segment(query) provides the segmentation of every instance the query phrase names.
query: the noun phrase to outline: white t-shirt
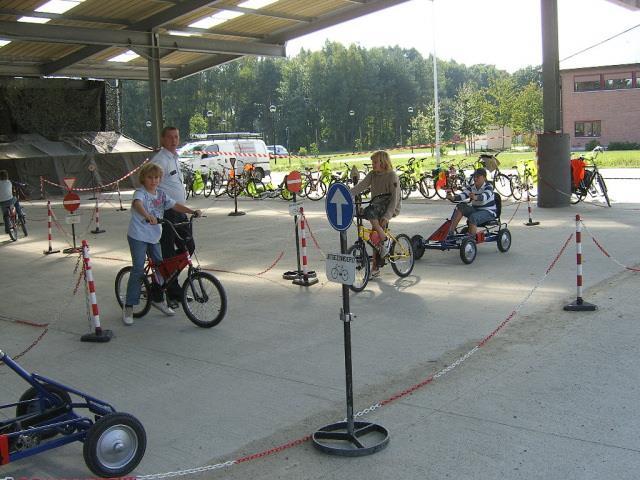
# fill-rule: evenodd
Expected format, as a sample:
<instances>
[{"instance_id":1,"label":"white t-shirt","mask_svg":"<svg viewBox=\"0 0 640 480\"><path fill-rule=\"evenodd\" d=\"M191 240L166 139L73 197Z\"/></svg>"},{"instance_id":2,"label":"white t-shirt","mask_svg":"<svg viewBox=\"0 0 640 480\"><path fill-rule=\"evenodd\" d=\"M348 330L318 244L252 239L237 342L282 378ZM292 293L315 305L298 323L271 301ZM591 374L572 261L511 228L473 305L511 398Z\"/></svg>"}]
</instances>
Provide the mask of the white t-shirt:
<instances>
[{"instance_id":1,"label":"white t-shirt","mask_svg":"<svg viewBox=\"0 0 640 480\"><path fill-rule=\"evenodd\" d=\"M10 180L0 180L0 202L4 202L13 199L12 184Z\"/></svg>"},{"instance_id":2,"label":"white t-shirt","mask_svg":"<svg viewBox=\"0 0 640 480\"><path fill-rule=\"evenodd\" d=\"M132 214L127 235L136 240L154 244L159 242L162 234L162 226L159 224L153 225L147 222L144 217L132 208ZM144 208L149 214L158 218L163 218L164 211L173 207L176 202L161 191L157 190L155 196L142 187L134 192L133 200L140 200Z\"/></svg>"},{"instance_id":3,"label":"white t-shirt","mask_svg":"<svg viewBox=\"0 0 640 480\"><path fill-rule=\"evenodd\" d=\"M185 188L183 184L183 178L178 159L178 155L174 154L163 147L151 160L163 169L163 176L160 184L158 188L166 193L169 197L173 199L178 203L184 204L186 201L186 195Z\"/></svg>"}]
</instances>

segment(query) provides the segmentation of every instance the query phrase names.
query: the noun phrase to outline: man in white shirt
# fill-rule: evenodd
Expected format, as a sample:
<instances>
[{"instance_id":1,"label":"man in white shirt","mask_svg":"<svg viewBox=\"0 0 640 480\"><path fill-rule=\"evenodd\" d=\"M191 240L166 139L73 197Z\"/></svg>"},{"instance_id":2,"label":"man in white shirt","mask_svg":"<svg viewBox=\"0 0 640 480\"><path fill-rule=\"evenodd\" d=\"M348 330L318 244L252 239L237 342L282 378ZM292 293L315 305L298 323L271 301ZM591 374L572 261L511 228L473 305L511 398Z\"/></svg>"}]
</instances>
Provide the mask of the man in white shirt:
<instances>
[{"instance_id":1,"label":"man in white shirt","mask_svg":"<svg viewBox=\"0 0 640 480\"><path fill-rule=\"evenodd\" d=\"M178 158L177 148L179 144L179 131L176 127L168 126L163 129L161 135L161 149L151 160L162 168L164 173L158 189L164 191L167 195L178 203L185 204L186 200L186 194ZM162 236L160 240L163 258L169 258L174 256L185 248L185 243L177 239L172 229L165 226L162 231ZM177 279L168 285L167 296L167 303L172 308L177 307L182 298L182 291ZM195 245L190 230L188 226L175 227L181 238L187 239L186 247L192 255ZM164 211L164 218L174 223L184 222L188 220L186 214L170 209Z\"/></svg>"}]
</instances>

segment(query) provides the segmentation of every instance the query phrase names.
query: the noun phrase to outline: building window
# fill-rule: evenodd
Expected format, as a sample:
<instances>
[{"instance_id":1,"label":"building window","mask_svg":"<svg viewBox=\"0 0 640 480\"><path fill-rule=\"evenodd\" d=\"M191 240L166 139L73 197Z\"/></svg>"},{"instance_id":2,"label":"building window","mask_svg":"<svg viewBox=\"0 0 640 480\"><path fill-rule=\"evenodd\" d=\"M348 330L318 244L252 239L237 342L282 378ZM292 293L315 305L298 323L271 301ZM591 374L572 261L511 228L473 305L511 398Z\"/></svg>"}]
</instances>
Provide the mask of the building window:
<instances>
[{"instance_id":1,"label":"building window","mask_svg":"<svg viewBox=\"0 0 640 480\"><path fill-rule=\"evenodd\" d=\"M601 137L601 121L597 121L585 121L575 122L575 137Z\"/></svg>"},{"instance_id":2,"label":"building window","mask_svg":"<svg viewBox=\"0 0 640 480\"><path fill-rule=\"evenodd\" d=\"M640 88L640 71L638 72L634 72L635 82L635 86L636 88Z\"/></svg>"},{"instance_id":3,"label":"building window","mask_svg":"<svg viewBox=\"0 0 640 480\"><path fill-rule=\"evenodd\" d=\"M590 75L586 76L574 76L574 91L578 92L600 90L601 88L601 80L600 75Z\"/></svg>"},{"instance_id":4,"label":"building window","mask_svg":"<svg viewBox=\"0 0 640 480\"><path fill-rule=\"evenodd\" d=\"M606 90L610 90L625 89L632 88L633 85L632 80L632 73L627 73L609 74L605 75L605 80L604 84Z\"/></svg>"}]
</instances>

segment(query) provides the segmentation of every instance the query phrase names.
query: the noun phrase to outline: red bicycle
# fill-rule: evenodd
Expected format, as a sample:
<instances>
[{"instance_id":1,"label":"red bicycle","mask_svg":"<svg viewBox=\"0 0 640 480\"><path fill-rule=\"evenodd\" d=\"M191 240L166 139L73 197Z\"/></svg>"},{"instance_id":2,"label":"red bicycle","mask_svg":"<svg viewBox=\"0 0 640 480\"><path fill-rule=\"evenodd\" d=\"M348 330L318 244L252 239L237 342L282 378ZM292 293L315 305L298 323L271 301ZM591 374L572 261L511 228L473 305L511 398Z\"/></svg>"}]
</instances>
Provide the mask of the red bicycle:
<instances>
[{"instance_id":1,"label":"red bicycle","mask_svg":"<svg viewBox=\"0 0 640 480\"><path fill-rule=\"evenodd\" d=\"M182 285L183 296L181 300L182 308L189 319L196 325L203 328L210 328L220 323L226 314L227 306L227 300L225 291L219 280L213 275L207 272L203 272L198 265L193 264L191 256L185 247L184 251L173 257L163 260L158 266L148 257L145 265L141 291L140 303L134 307L133 317L138 318L147 314L150 308L154 291L160 291L165 294L169 283L176 279L183 270L187 267L187 275ZM132 267L128 266L120 270L116 276L115 283L115 292L116 298L121 308L125 304L127 286ZM188 239L184 239L176 232L175 225L189 225L189 231L192 232L193 216L189 221L176 224L164 219L158 221L174 230L174 234L186 244ZM161 285L156 280L158 276L165 280Z\"/></svg>"}]
</instances>

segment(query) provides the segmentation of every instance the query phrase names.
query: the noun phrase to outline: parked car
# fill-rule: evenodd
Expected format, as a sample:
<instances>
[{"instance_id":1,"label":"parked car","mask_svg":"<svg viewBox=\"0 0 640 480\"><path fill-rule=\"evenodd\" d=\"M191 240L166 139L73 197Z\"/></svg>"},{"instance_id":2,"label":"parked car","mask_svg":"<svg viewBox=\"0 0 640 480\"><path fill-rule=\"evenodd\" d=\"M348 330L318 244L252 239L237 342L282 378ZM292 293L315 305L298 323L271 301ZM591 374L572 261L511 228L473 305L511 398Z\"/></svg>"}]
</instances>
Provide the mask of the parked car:
<instances>
[{"instance_id":1,"label":"parked car","mask_svg":"<svg viewBox=\"0 0 640 480\"><path fill-rule=\"evenodd\" d=\"M266 176L270 175L269 153L263 140L257 139L241 139L221 140L214 140L211 144L204 147L200 159L193 158L194 167L205 169L211 168L220 172L224 168L231 169L231 164L230 159L234 157L236 161L235 166L236 172L241 172L246 164L252 164L256 167L254 173L261 179Z\"/></svg>"},{"instance_id":2,"label":"parked car","mask_svg":"<svg viewBox=\"0 0 640 480\"><path fill-rule=\"evenodd\" d=\"M287 150L284 146L280 145L275 145L275 154L278 155L288 155L288 151ZM267 145L267 149L270 154L273 155L274 153L274 145Z\"/></svg>"}]
</instances>

